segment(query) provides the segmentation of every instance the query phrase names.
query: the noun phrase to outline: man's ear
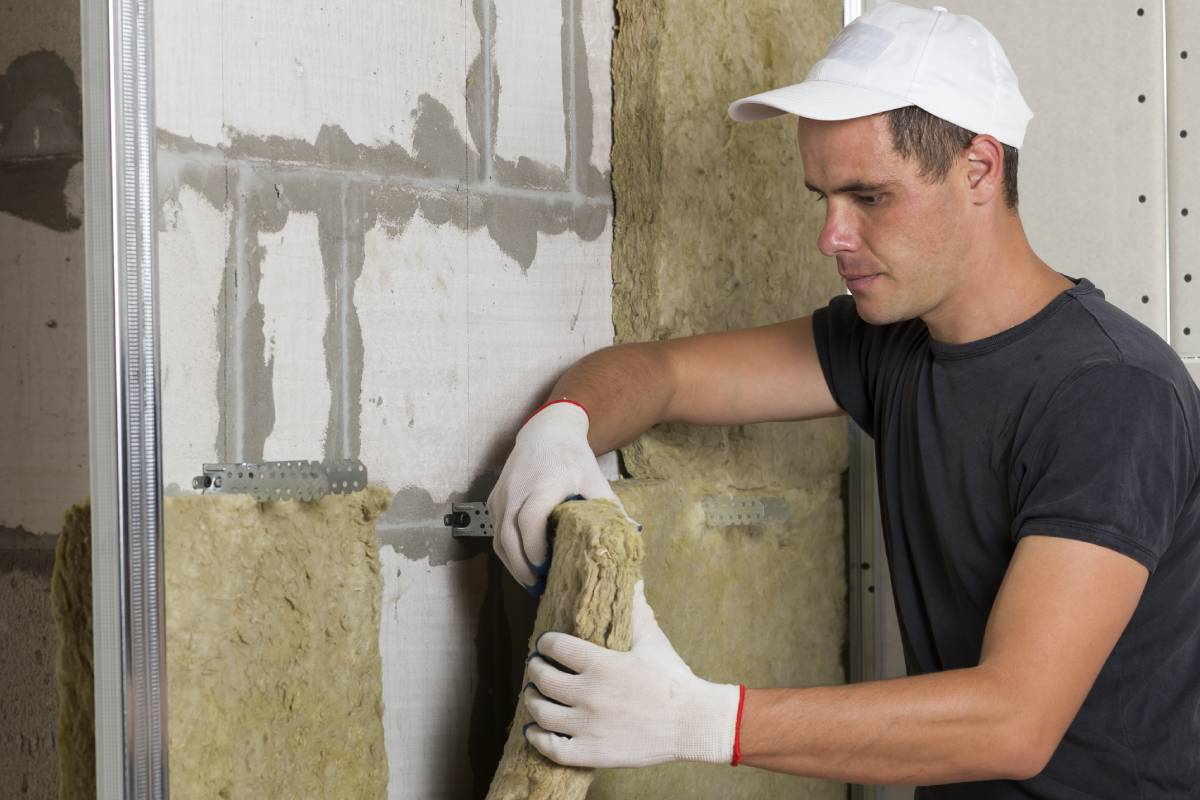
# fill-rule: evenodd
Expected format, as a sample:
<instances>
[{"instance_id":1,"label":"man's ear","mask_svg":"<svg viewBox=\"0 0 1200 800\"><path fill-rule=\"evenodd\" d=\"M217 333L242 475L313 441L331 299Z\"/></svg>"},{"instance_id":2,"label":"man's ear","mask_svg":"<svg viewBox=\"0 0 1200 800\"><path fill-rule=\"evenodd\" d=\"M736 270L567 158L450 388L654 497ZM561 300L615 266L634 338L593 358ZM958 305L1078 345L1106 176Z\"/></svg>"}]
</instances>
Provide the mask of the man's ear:
<instances>
[{"instance_id":1,"label":"man's ear","mask_svg":"<svg viewBox=\"0 0 1200 800\"><path fill-rule=\"evenodd\" d=\"M1003 190L1004 153L1002 144L989 134L980 134L975 137L962 153L966 164L966 189L974 205L985 205L1001 195Z\"/></svg>"}]
</instances>

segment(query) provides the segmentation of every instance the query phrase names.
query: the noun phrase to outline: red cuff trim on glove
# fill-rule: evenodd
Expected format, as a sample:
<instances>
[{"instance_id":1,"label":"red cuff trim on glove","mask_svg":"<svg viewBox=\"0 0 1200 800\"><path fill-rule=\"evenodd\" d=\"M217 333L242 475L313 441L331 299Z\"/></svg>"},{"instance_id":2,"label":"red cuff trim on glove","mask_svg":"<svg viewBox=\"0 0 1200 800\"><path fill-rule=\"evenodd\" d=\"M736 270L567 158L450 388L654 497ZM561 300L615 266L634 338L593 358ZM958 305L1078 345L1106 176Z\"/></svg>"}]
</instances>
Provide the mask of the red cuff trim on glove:
<instances>
[{"instance_id":1,"label":"red cuff trim on glove","mask_svg":"<svg viewBox=\"0 0 1200 800\"><path fill-rule=\"evenodd\" d=\"M740 747L740 732L742 721L745 701L746 689L744 685L739 685L739 701L736 718L735 729L735 735L732 754L731 765L735 767L739 765L742 759Z\"/></svg>"},{"instance_id":2,"label":"red cuff trim on glove","mask_svg":"<svg viewBox=\"0 0 1200 800\"><path fill-rule=\"evenodd\" d=\"M561 398L546 402L530 414L526 419L523 425L528 423L531 419L543 410L552 405L560 403L567 403L578 407L583 410L588 419L590 424L590 414L587 409L582 403L566 398Z\"/></svg>"}]
</instances>

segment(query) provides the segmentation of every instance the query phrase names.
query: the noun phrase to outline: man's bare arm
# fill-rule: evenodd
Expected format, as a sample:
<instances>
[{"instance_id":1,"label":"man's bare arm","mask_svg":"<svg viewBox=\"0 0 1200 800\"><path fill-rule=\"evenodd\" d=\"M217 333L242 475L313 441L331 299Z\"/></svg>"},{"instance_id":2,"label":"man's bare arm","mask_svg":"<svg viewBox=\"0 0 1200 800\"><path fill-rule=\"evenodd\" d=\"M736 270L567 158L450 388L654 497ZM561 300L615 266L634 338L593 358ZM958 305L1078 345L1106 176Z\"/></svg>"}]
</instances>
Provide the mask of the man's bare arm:
<instances>
[{"instance_id":1,"label":"man's bare arm","mask_svg":"<svg viewBox=\"0 0 1200 800\"><path fill-rule=\"evenodd\" d=\"M589 443L595 453L604 453L629 442L658 422L675 421L715 425L828 417L841 413L824 379L813 338L811 316L773 325L655 342L613 346L588 355L567 370L551 391L551 399L568 397L586 405L590 413Z\"/></svg>"},{"instance_id":2,"label":"man's bare arm","mask_svg":"<svg viewBox=\"0 0 1200 800\"><path fill-rule=\"evenodd\" d=\"M1041 771L1062 738L1137 605L1149 573L1134 560L1098 545L1061 538L1030 536L1020 541L990 616L979 666L920 676L846 686L747 691L741 741L744 763L772 770L859 783L919 785L1002 778L1025 779Z\"/></svg>"}]
</instances>

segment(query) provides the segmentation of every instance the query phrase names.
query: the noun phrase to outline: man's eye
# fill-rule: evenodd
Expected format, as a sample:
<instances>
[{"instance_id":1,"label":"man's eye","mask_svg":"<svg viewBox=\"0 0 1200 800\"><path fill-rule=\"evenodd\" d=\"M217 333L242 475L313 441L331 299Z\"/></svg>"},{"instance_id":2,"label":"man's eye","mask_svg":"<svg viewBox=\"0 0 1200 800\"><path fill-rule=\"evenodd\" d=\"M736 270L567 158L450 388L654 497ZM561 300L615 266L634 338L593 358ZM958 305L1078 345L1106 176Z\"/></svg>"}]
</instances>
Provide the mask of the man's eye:
<instances>
[{"instance_id":1,"label":"man's eye","mask_svg":"<svg viewBox=\"0 0 1200 800\"><path fill-rule=\"evenodd\" d=\"M823 193L819 192L810 192L816 201L824 201L826 196Z\"/></svg>"},{"instance_id":2,"label":"man's eye","mask_svg":"<svg viewBox=\"0 0 1200 800\"><path fill-rule=\"evenodd\" d=\"M869 206L874 206L879 204L880 200L880 195L857 195L858 200L863 204Z\"/></svg>"}]
</instances>

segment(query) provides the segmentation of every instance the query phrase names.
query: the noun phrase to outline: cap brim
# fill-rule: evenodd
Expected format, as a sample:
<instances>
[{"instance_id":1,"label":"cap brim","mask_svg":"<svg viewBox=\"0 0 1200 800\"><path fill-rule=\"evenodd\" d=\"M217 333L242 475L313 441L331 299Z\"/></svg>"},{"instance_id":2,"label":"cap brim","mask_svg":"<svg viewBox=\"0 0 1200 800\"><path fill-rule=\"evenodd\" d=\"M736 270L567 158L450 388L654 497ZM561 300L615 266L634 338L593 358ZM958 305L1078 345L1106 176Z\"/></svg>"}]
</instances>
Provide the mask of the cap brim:
<instances>
[{"instance_id":1,"label":"cap brim","mask_svg":"<svg viewBox=\"0 0 1200 800\"><path fill-rule=\"evenodd\" d=\"M857 118L912 105L911 101L893 94L837 82L812 80L768 91L738 100L729 106L729 116L737 122L755 121L786 114L821 120L839 120Z\"/></svg>"}]
</instances>

